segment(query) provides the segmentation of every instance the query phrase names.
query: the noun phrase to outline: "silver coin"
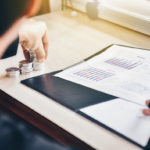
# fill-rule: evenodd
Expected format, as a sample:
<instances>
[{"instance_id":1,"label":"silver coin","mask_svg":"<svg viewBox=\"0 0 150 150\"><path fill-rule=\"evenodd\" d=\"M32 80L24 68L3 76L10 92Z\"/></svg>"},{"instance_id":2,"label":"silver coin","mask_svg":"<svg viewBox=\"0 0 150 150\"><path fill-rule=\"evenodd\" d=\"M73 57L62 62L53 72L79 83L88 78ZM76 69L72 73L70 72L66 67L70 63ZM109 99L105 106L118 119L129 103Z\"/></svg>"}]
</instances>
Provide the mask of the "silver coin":
<instances>
[{"instance_id":1,"label":"silver coin","mask_svg":"<svg viewBox=\"0 0 150 150\"><path fill-rule=\"evenodd\" d=\"M33 70L33 68L29 69L27 69L21 68L21 72L32 72Z\"/></svg>"},{"instance_id":2,"label":"silver coin","mask_svg":"<svg viewBox=\"0 0 150 150\"><path fill-rule=\"evenodd\" d=\"M36 63L33 63L33 67L34 71L39 71L44 69L44 63L38 63L40 62Z\"/></svg>"},{"instance_id":3,"label":"silver coin","mask_svg":"<svg viewBox=\"0 0 150 150\"><path fill-rule=\"evenodd\" d=\"M9 67L11 68L7 68L6 71L7 72L19 72L21 70L19 68L13 67Z\"/></svg>"},{"instance_id":4,"label":"silver coin","mask_svg":"<svg viewBox=\"0 0 150 150\"><path fill-rule=\"evenodd\" d=\"M11 76L15 75L13 76L20 74L20 72L13 73L7 72L6 75L11 75L9 76L13 75Z\"/></svg>"},{"instance_id":5,"label":"silver coin","mask_svg":"<svg viewBox=\"0 0 150 150\"><path fill-rule=\"evenodd\" d=\"M30 61L35 61L35 60L37 57L36 53L34 52L36 51L30 50L29 51Z\"/></svg>"},{"instance_id":6,"label":"silver coin","mask_svg":"<svg viewBox=\"0 0 150 150\"><path fill-rule=\"evenodd\" d=\"M15 67L9 67L11 68L7 68L6 71L6 76L11 77L19 77L20 73L20 69Z\"/></svg>"},{"instance_id":7,"label":"silver coin","mask_svg":"<svg viewBox=\"0 0 150 150\"><path fill-rule=\"evenodd\" d=\"M32 62L27 60L23 60L19 62L19 66L20 68L23 67L32 67Z\"/></svg>"},{"instance_id":8,"label":"silver coin","mask_svg":"<svg viewBox=\"0 0 150 150\"><path fill-rule=\"evenodd\" d=\"M15 74L7 73L6 76L9 77L16 77L14 78L19 77L20 73L21 72Z\"/></svg>"},{"instance_id":9,"label":"silver coin","mask_svg":"<svg viewBox=\"0 0 150 150\"><path fill-rule=\"evenodd\" d=\"M7 71L5 72L11 74L15 74L19 72L20 72L20 70L18 71Z\"/></svg>"},{"instance_id":10,"label":"silver coin","mask_svg":"<svg viewBox=\"0 0 150 150\"><path fill-rule=\"evenodd\" d=\"M32 69L28 70L21 69L21 72L32 72L33 71L33 67Z\"/></svg>"},{"instance_id":11,"label":"silver coin","mask_svg":"<svg viewBox=\"0 0 150 150\"><path fill-rule=\"evenodd\" d=\"M36 65L41 66L45 63L43 63L36 61L32 63L34 64L32 65Z\"/></svg>"},{"instance_id":12,"label":"silver coin","mask_svg":"<svg viewBox=\"0 0 150 150\"><path fill-rule=\"evenodd\" d=\"M34 50L29 50L29 54L30 54L33 55L31 54L36 54Z\"/></svg>"},{"instance_id":13,"label":"silver coin","mask_svg":"<svg viewBox=\"0 0 150 150\"><path fill-rule=\"evenodd\" d=\"M21 67L20 69L25 70L30 70L34 68L31 66L27 67L26 65L25 67Z\"/></svg>"},{"instance_id":14,"label":"silver coin","mask_svg":"<svg viewBox=\"0 0 150 150\"><path fill-rule=\"evenodd\" d=\"M29 72L25 71L21 71L21 74L29 74L33 72L31 71L27 71Z\"/></svg>"}]
</instances>

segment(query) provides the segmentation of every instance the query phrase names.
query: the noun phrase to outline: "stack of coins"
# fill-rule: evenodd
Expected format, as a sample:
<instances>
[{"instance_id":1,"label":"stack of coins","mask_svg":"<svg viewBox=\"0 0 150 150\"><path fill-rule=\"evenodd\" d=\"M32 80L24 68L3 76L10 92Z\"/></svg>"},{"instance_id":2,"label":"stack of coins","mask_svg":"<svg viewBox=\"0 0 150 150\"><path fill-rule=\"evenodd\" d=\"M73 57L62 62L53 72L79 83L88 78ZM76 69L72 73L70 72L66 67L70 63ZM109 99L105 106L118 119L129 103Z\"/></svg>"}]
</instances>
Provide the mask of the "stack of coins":
<instances>
[{"instance_id":1,"label":"stack of coins","mask_svg":"<svg viewBox=\"0 0 150 150\"><path fill-rule=\"evenodd\" d=\"M33 70L36 71L42 70L44 67L44 63L42 63L38 62L37 57L35 51L30 50L29 52L30 58L29 62L28 60L23 60L19 62L19 68L13 67L6 69L6 75L9 77L19 77L20 73L23 74L28 74L32 72Z\"/></svg>"},{"instance_id":2,"label":"stack of coins","mask_svg":"<svg viewBox=\"0 0 150 150\"><path fill-rule=\"evenodd\" d=\"M28 74L32 72L33 70L33 63L29 61L25 60L19 62L19 67L22 74Z\"/></svg>"},{"instance_id":3,"label":"stack of coins","mask_svg":"<svg viewBox=\"0 0 150 150\"><path fill-rule=\"evenodd\" d=\"M9 78L10 77L16 78L19 77L20 73L20 69L15 67L11 67L7 69L6 70L6 74Z\"/></svg>"},{"instance_id":4,"label":"stack of coins","mask_svg":"<svg viewBox=\"0 0 150 150\"><path fill-rule=\"evenodd\" d=\"M33 69L34 71L38 71L43 70L44 66L44 63L39 63L38 61L34 61L33 64Z\"/></svg>"},{"instance_id":5,"label":"stack of coins","mask_svg":"<svg viewBox=\"0 0 150 150\"><path fill-rule=\"evenodd\" d=\"M44 63L42 63L38 62L37 57L35 51L31 50L29 50L30 60L33 64L33 70L36 71L43 70L44 66Z\"/></svg>"}]
</instances>

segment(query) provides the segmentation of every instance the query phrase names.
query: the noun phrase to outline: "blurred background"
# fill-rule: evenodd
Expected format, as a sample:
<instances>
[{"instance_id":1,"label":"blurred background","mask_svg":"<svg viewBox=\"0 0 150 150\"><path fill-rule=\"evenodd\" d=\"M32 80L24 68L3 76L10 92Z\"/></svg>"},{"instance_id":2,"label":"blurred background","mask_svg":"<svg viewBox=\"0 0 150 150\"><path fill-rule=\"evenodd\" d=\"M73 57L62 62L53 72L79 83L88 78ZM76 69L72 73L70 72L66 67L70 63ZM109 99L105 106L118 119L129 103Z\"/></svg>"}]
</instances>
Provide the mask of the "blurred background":
<instances>
[{"instance_id":1,"label":"blurred background","mask_svg":"<svg viewBox=\"0 0 150 150\"><path fill-rule=\"evenodd\" d=\"M85 13L92 19L104 19L128 28L141 32L145 34L150 35L150 27L149 29L150 23L150 0L101 0L43 0L41 9L39 13L40 14L64 10L69 8L73 10L78 11ZM75 12L74 15L76 15Z\"/></svg>"},{"instance_id":2,"label":"blurred background","mask_svg":"<svg viewBox=\"0 0 150 150\"><path fill-rule=\"evenodd\" d=\"M150 36L150 0L42 0L42 5L40 10L38 14L36 15L39 15L61 11L66 11L64 10L70 9L71 11L71 16L74 17L78 17L80 13L81 14L85 14L86 15L91 19L91 24L93 20L105 20L119 25L139 32L147 35ZM16 53L15 51L11 51L11 54L9 51L9 55L6 51L6 54L2 57L5 58L15 55ZM16 49L15 48L18 43L18 40L11 45L11 49Z\"/></svg>"},{"instance_id":3,"label":"blurred background","mask_svg":"<svg viewBox=\"0 0 150 150\"><path fill-rule=\"evenodd\" d=\"M46 13L49 13L50 11L50 0L42 0L42 5L40 10L38 14L38 15Z\"/></svg>"}]
</instances>

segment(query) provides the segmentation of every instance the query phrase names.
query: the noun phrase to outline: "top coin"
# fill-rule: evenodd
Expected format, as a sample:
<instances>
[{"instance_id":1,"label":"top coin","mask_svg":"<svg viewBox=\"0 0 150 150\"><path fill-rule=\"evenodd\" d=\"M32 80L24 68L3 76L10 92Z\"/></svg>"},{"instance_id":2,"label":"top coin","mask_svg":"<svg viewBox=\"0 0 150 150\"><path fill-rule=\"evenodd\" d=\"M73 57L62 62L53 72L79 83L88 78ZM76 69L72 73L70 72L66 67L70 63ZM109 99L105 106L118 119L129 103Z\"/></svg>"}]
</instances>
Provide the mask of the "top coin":
<instances>
[{"instance_id":1,"label":"top coin","mask_svg":"<svg viewBox=\"0 0 150 150\"><path fill-rule=\"evenodd\" d=\"M19 62L19 63L20 68L22 66L32 66L32 62L27 60L23 60Z\"/></svg>"},{"instance_id":2,"label":"top coin","mask_svg":"<svg viewBox=\"0 0 150 150\"><path fill-rule=\"evenodd\" d=\"M7 72L16 72L20 71L20 69L15 67L9 67L11 68L7 68L6 71Z\"/></svg>"}]
</instances>

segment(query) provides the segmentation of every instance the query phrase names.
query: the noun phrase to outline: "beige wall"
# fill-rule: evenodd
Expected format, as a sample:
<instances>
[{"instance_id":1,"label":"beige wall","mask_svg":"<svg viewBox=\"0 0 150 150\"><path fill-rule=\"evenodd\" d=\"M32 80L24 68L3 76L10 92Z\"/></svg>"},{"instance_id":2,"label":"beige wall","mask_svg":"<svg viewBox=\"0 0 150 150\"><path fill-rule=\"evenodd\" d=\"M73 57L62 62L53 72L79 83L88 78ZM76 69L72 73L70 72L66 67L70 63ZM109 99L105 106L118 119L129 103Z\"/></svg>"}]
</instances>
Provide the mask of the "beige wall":
<instances>
[{"instance_id":1,"label":"beige wall","mask_svg":"<svg viewBox=\"0 0 150 150\"><path fill-rule=\"evenodd\" d=\"M49 0L50 2L50 7L52 12L56 11L60 11L62 7L62 0Z\"/></svg>"}]
</instances>

